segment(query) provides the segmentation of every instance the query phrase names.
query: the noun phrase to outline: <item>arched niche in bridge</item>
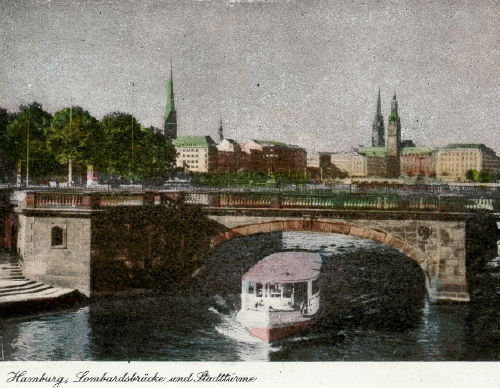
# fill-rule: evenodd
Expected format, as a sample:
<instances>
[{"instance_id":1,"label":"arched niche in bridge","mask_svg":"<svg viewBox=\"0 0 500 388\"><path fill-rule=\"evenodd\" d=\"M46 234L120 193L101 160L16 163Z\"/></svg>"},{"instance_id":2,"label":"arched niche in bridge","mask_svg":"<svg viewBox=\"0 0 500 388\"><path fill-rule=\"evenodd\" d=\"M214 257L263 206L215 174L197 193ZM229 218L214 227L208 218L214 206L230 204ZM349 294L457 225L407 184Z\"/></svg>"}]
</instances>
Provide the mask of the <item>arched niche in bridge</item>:
<instances>
[{"instance_id":1,"label":"arched niche in bridge","mask_svg":"<svg viewBox=\"0 0 500 388\"><path fill-rule=\"evenodd\" d=\"M272 221L235 227L220 233L211 238L211 247L214 248L220 244L231 239L239 237L262 233L293 231L300 231L341 234L353 236L376 241L403 253L417 264L422 270L425 276L426 288L430 298L433 299L433 293L430 280L433 263L432 258L418 248L413 246L400 238L380 229L373 229L345 223L310 220L285 220L281 221Z\"/></svg>"}]
</instances>

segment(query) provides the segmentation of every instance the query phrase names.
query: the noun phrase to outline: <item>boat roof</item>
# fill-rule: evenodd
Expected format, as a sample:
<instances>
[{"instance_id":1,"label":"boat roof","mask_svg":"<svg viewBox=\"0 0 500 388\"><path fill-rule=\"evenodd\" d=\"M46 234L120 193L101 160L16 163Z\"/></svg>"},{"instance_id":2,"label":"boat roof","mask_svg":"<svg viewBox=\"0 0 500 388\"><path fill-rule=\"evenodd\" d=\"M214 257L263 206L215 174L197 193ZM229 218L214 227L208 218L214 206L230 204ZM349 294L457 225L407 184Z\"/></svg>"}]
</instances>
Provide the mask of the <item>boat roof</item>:
<instances>
[{"instance_id":1,"label":"boat roof","mask_svg":"<svg viewBox=\"0 0 500 388\"><path fill-rule=\"evenodd\" d=\"M318 277L321 269L322 261L321 257L318 253L289 251L276 253L268 256L255 265L242 276L242 280L266 283L283 283L307 281Z\"/></svg>"}]
</instances>

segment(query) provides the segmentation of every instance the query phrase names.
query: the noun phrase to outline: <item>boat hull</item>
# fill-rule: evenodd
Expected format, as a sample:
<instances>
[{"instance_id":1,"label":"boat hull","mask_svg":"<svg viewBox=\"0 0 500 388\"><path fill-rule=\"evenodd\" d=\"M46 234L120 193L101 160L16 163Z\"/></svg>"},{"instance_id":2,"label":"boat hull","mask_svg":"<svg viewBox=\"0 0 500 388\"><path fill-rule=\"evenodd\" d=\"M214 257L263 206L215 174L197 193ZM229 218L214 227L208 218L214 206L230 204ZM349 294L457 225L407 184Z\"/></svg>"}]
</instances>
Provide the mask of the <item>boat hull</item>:
<instances>
[{"instance_id":1,"label":"boat hull","mask_svg":"<svg viewBox=\"0 0 500 388\"><path fill-rule=\"evenodd\" d=\"M286 326L276 327L247 327L248 331L254 336L265 342L272 342L277 340L283 338L293 335L307 327L312 324L312 320L308 321L300 322Z\"/></svg>"},{"instance_id":2,"label":"boat hull","mask_svg":"<svg viewBox=\"0 0 500 388\"><path fill-rule=\"evenodd\" d=\"M315 322L315 316L304 316L298 311L248 311L240 311L236 319L254 336L265 342L271 342L291 335L311 325Z\"/></svg>"}]
</instances>

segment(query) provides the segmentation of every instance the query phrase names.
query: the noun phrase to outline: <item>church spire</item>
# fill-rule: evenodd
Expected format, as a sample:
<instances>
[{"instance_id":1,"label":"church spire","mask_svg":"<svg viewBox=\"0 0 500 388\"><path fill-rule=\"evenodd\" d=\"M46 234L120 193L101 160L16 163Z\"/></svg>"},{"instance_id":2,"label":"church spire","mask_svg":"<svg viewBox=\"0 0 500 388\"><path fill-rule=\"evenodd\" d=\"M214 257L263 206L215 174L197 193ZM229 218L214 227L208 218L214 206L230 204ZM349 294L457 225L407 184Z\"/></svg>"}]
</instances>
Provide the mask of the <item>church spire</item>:
<instances>
[{"instance_id":1,"label":"church spire","mask_svg":"<svg viewBox=\"0 0 500 388\"><path fill-rule=\"evenodd\" d=\"M391 111L389 117L388 123L387 144L388 150L388 154L395 156L399 154L401 147L401 127L400 118L398 112L398 105L397 100L395 92L393 98L391 102Z\"/></svg>"},{"instance_id":2,"label":"church spire","mask_svg":"<svg viewBox=\"0 0 500 388\"><path fill-rule=\"evenodd\" d=\"M381 111L381 98L380 89L379 87L378 94L376 113L372 127L372 147L385 147L385 142L384 137L385 133L384 124L384 120Z\"/></svg>"},{"instance_id":3,"label":"church spire","mask_svg":"<svg viewBox=\"0 0 500 388\"><path fill-rule=\"evenodd\" d=\"M222 116L220 119L218 131L219 140L221 143L224 139L223 128Z\"/></svg>"},{"instance_id":4,"label":"church spire","mask_svg":"<svg viewBox=\"0 0 500 388\"><path fill-rule=\"evenodd\" d=\"M167 140L171 140L177 138L177 121L175 105L174 96L173 80L173 76L172 61L170 61L170 78L167 82L166 89L166 103L164 117L164 134Z\"/></svg>"},{"instance_id":5,"label":"church spire","mask_svg":"<svg viewBox=\"0 0 500 388\"><path fill-rule=\"evenodd\" d=\"M397 121L398 119L398 106L397 101L396 94L394 91L393 99L391 102L391 111L389 119L392 121Z\"/></svg>"},{"instance_id":6,"label":"church spire","mask_svg":"<svg viewBox=\"0 0 500 388\"><path fill-rule=\"evenodd\" d=\"M376 114L378 115L382 115L381 112L381 100L380 87L378 90L377 110Z\"/></svg>"}]
</instances>

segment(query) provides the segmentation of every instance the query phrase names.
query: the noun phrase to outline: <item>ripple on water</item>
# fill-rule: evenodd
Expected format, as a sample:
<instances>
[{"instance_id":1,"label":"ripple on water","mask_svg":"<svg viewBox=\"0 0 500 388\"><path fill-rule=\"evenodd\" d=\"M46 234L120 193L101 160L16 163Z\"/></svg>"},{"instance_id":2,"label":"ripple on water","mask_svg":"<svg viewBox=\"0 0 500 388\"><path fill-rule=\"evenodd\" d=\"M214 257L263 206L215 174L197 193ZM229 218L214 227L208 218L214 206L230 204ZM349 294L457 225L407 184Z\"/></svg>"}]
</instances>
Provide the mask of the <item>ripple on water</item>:
<instances>
[{"instance_id":1,"label":"ripple on water","mask_svg":"<svg viewBox=\"0 0 500 388\"><path fill-rule=\"evenodd\" d=\"M251 335L246 328L239 323L236 319L237 312L235 311L229 314L221 314L221 319L215 327L216 331L232 341L236 347L239 361L269 361L270 353L281 350L280 348L266 342L264 342Z\"/></svg>"},{"instance_id":2,"label":"ripple on water","mask_svg":"<svg viewBox=\"0 0 500 388\"><path fill-rule=\"evenodd\" d=\"M90 360L90 328L88 320L88 307L84 307L77 310L68 310L50 314L37 315L36 317L9 320L9 324L4 323L2 333L6 360L51 360L55 359L66 360Z\"/></svg>"}]
</instances>

